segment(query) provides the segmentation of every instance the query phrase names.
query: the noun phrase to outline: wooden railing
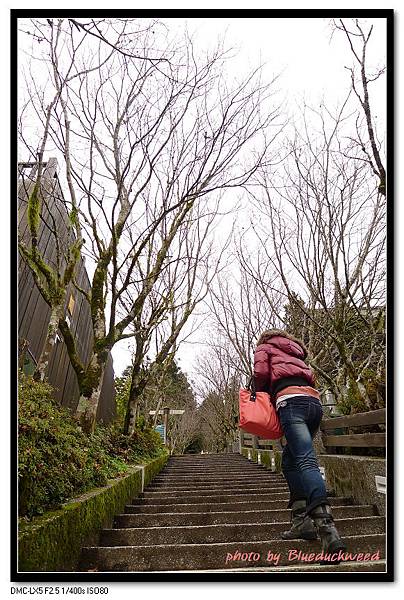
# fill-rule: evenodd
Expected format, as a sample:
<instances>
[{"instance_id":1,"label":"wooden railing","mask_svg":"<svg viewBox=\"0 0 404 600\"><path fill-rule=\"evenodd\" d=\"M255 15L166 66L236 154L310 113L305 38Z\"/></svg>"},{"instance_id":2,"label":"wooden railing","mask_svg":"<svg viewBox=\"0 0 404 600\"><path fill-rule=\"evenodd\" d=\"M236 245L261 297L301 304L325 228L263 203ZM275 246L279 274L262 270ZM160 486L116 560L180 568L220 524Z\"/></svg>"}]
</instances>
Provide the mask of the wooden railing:
<instances>
[{"instance_id":1,"label":"wooden railing","mask_svg":"<svg viewBox=\"0 0 404 600\"><path fill-rule=\"evenodd\" d=\"M245 447L249 448L262 450L275 449L281 449L281 443L277 440L267 440L251 434L243 432L244 431L240 430L239 435L240 447Z\"/></svg>"},{"instance_id":2,"label":"wooden railing","mask_svg":"<svg viewBox=\"0 0 404 600\"><path fill-rule=\"evenodd\" d=\"M349 431L353 428L375 425L384 425L386 422L386 409L380 409L363 413L359 413L352 415L323 419L321 423L320 428L322 435L322 442L325 448L332 447L366 447L364 448L375 447L382 448L386 446L386 432L372 433L355 432ZM348 431L338 435L335 432L336 429L343 429Z\"/></svg>"}]
</instances>

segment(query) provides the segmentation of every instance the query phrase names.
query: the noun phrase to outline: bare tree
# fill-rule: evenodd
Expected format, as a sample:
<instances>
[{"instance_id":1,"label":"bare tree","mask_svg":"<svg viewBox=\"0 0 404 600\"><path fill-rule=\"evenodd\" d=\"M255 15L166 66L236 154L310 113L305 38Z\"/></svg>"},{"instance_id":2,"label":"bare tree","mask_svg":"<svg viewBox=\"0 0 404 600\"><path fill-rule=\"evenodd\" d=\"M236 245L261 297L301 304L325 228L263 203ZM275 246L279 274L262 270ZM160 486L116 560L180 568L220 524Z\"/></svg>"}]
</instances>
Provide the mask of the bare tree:
<instances>
[{"instance_id":1,"label":"bare tree","mask_svg":"<svg viewBox=\"0 0 404 600\"><path fill-rule=\"evenodd\" d=\"M263 296L261 289L258 293L255 278L244 265L249 262L248 253L248 248L244 243L244 239L249 236L247 231L243 235L237 234L233 237L235 248L230 270L217 278L216 285L211 288L209 302L214 335L210 335L208 345L220 348L222 353L221 360L225 360L228 366L231 366L238 375L248 379L252 374L252 359L257 339L262 331L271 327L276 327L279 323L280 302L281 298L271 294L271 302L267 301L269 289ZM226 360L223 353L227 355Z\"/></svg>"},{"instance_id":2,"label":"bare tree","mask_svg":"<svg viewBox=\"0 0 404 600\"><path fill-rule=\"evenodd\" d=\"M175 420L170 428L169 435L171 454L183 454L187 448L197 437L200 430L199 416L195 405L190 405L185 407L185 411L183 415Z\"/></svg>"},{"instance_id":3,"label":"bare tree","mask_svg":"<svg viewBox=\"0 0 404 600\"><path fill-rule=\"evenodd\" d=\"M91 29L96 46L84 46L89 33L84 23L59 20L54 22L37 21L37 27L50 46L46 59L55 75L53 84L60 97L60 112L51 111L49 119L49 137L63 158L71 197L77 197L75 214L85 237L92 245L86 252L94 266L90 293L80 290L90 304L94 337L93 349L87 366L80 360L75 340L65 319L60 318L58 323L79 381L80 397L76 415L85 432L93 429L108 351L121 340L142 335L131 324L139 324L146 303L159 281L170 250L185 223L202 199L215 192L247 185L255 171L264 164L271 138L267 132L278 114L271 101L271 84L262 84L259 69L229 88L223 76L226 53L220 48L202 61L196 55L190 38L173 48L169 46L156 57L150 30L131 38L131 44L142 48L142 54L118 50L105 43L112 36L104 31L101 40L93 22ZM124 314L117 316L122 307L121 299L141 272L141 286ZM46 112L41 91L33 85L32 104L40 122ZM159 245L150 243L165 224ZM178 334L173 332L167 343L172 344ZM117 25L105 22L110 31ZM46 37L47 26L52 32Z\"/></svg>"},{"instance_id":4,"label":"bare tree","mask_svg":"<svg viewBox=\"0 0 404 600\"><path fill-rule=\"evenodd\" d=\"M30 100L22 101L19 117L19 132L21 151L26 150L34 163L28 178L21 169L20 195L25 196L27 203L28 235L25 240L20 237L18 246L21 255L29 266L35 282L43 298L51 310L47 334L33 378L43 380L46 375L50 354L54 345L59 322L63 318L66 293L71 284L76 286L75 271L84 242L71 170L70 151L71 130L67 107L63 95L68 83L77 77L84 77L107 63L112 56L112 52L93 66L77 71L77 55L86 35L78 39L73 36L73 26L89 35L95 35L100 40L99 49L104 43L121 54L130 34L128 24L134 20L120 19L118 28L112 28L115 35L114 41L107 40L101 33L100 26L108 24L109 20L92 20L90 25L82 25L70 18L66 31L62 30L62 19L55 23L48 19L46 21L34 19L20 27L20 33L31 37L34 45L44 42L49 46L49 77L54 93L47 105L45 101L47 89L39 90L29 62L28 69L29 75L24 78L29 96L36 95L37 103ZM57 179L46 175L53 168L55 160L44 161L44 153L51 137L52 117L59 107L61 111L59 117L65 124L65 173L68 186L69 197L66 201ZM38 243L39 231L41 224L51 230L52 243L56 251L55 261L48 261ZM57 227L53 208L56 200L65 203L68 215L68 236L66 240ZM40 122L36 149L25 133L29 126L23 120L29 106ZM59 66L60 46L66 44L66 33L70 43L64 77L62 77Z\"/></svg>"},{"instance_id":5,"label":"bare tree","mask_svg":"<svg viewBox=\"0 0 404 600\"><path fill-rule=\"evenodd\" d=\"M74 281L74 273L84 241L82 235L80 224L77 218L77 206L75 193L71 180L69 157L69 151L66 155L66 175L69 183L70 203L68 210L70 223L68 240L62 240L56 224L51 205L60 194L57 180L43 176L49 166L43 159L51 134L53 114L60 108L66 124L66 145L69 150L70 136L70 128L63 96L63 91L66 83L75 77L72 73L77 46L72 44L72 53L66 67L66 75L64 79L60 77L59 68L58 47L61 42L61 29L50 26L45 33L35 20L32 32L27 32L38 43L45 41L48 45L51 58L51 67L49 77L52 84L52 94L47 105L45 99L45 90L40 94L36 87L35 78L30 71L30 83L25 79L29 92L37 95L38 104L28 101L22 102L19 119L19 134L21 145L36 163L30 174L28 179L22 177L21 192L27 197L28 240L19 239L19 252L29 266L35 282L42 296L51 309L50 319L47 336L33 377L43 380L48 366L49 358L58 328L59 320L63 315L67 286ZM54 264L47 261L38 245L38 238L41 221L51 230L53 243L56 249L56 258ZM27 141L24 120L24 115L29 105L41 122L36 147ZM44 204L51 222L47 223L44 217Z\"/></svg>"},{"instance_id":6,"label":"bare tree","mask_svg":"<svg viewBox=\"0 0 404 600\"><path fill-rule=\"evenodd\" d=\"M198 396L203 400L198 410L204 441L204 448L211 450L222 451L226 449L230 443L234 441L238 430L238 421L239 417L238 400L240 385L245 383L244 379L228 361L229 353L221 347L212 345L206 352L199 357L197 365L195 369L198 376Z\"/></svg>"},{"instance_id":7,"label":"bare tree","mask_svg":"<svg viewBox=\"0 0 404 600\"><path fill-rule=\"evenodd\" d=\"M125 432L130 433L134 428L139 409L139 402L143 392L147 386L153 385L155 380L162 381L166 367L174 357L180 344L192 335L192 329L185 337L183 332L191 316L207 295L213 279L216 277L221 265L221 257L227 246L227 241L223 239L220 250L214 250L214 234L219 225L215 223L218 211L219 197L215 204L205 201L195 206L178 232L178 236L170 249L170 253L161 271L159 279L144 305L138 320L134 324L135 330L136 348L132 363L132 381L125 423ZM135 284L127 290L128 300L140 293ZM152 362L145 368L145 356L151 352L155 354ZM149 246L148 255L153 254L153 245L157 244L155 238ZM137 284L143 286L142 273ZM158 238L157 246L161 245Z\"/></svg>"},{"instance_id":8,"label":"bare tree","mask_svg":"<svg viewBox=\"0 0 404 600\"><path fill-rule=\"evenodd\" d=\"M255 278L243 266L243 260L246 260L246 249L241 232L233 231L232 238L234 245L232 253L227 257L228 268L219 275L211 287L207 304L209 308L208 327L204 344L207 350L199 356L195 367L198 381L198 394L202 401L198 411L204 449L223 451L236 439L239 418L238 403L239 387L245 387L252 374L253 354L259 334L265 329L276 326L279 322L276 309L275 294L271 306L257 289Z\"/></svg>"},{"instance_id":9,"label":"bare tree","mask_svg":"<svg viewBox=\"0 0 404 600\"><path fill-rule=\"evenodd\" d=\"M333 20L333 25L335 29L343 32L346 37L353 57L359 71L359 78L357 75L357 70L352 67L345 67L350 71L352 88L360 104L361 108L366 120L366 128L368 141L366 141L358 126L356 129L356 142L360 147L373 172L379 178L379 185L378 189L381 194L386 195L386 172L380 150L380 144L377 138L377 134L370 100L369 89L369 84L377 80L385 73L386 69L385 65L381 66L375 73L369 74L367 67L367 52L368 46L373 30L373 25L366 28L362 25L358 19L352 19L348 25L343 19Z\"/></svg>"}]
</instances>

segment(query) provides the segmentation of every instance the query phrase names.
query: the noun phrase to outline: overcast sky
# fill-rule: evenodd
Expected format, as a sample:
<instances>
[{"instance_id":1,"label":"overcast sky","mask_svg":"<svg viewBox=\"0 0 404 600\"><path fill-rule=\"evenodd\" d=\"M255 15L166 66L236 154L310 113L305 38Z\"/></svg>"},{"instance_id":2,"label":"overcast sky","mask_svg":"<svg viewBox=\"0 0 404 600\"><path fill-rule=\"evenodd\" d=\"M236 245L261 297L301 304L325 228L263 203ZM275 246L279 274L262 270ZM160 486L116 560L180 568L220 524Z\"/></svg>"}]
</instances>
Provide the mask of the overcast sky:
<instances>
[{"instance_id":1,"label":"overcast sky","mask_svg":"<svg viewBox=\"0 0 404 600\"><path fill-rule=\"evenodd\" d=\"M324 98L332 103L339 103L344 98L349 87L349 74L345 68L352 62L345 37L339 31L331 38L330 19L318 18L261 18L211 19L164 19L167 23L179 29L186 23L190 31L194 33L196 42L200 45L213 46L219 37L225 36L226 45L239 49L239 59L233 63L234 68L246 69L255 67L261 61L267 65L267 74L282 74L277 84L281 95L287 97L290 110L294 109L294 103L300 103L303 97L315 103ZM370 67L376 67L385 62L385 50L386 40L384 19L371 19L374 28L368 50L368 63ZM375 115L380 118L384 111L384 80L372 88L372 97L375 103Z\"/></svg>"}]
</instances>

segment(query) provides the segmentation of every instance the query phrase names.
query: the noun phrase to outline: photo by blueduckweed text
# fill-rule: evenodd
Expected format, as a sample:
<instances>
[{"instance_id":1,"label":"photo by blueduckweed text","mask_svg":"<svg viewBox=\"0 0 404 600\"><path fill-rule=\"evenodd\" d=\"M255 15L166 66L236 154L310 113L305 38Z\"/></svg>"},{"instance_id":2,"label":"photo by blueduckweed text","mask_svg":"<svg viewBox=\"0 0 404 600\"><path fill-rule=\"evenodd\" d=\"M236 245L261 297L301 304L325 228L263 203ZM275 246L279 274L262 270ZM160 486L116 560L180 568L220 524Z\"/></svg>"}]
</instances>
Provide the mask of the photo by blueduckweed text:
<instances>
[{"instance_id":1,"label":"photo by blueduckweed text","mask_svg":"<svg viewBox=\"0 0 404 600\"><path fill-rule=\"evenodd\" d=\"M300 561L303 562L317 562L321 561L336 562L352 562L350 561L361 562L376 561L380 560L380 549L373 553L353 553L340 551L331 554L322 552L318 553L314 552L310 553L295 549L289 549L286 554L287 561L292 562ZM237 550L233 553L227 553L225 563L234 562L259 562L261 559L261 553L257 552L241 552ZM269 549L264 559L267 562L277 566L281 560L282 554L273 552Z\"/></svg>"}]
</instances>

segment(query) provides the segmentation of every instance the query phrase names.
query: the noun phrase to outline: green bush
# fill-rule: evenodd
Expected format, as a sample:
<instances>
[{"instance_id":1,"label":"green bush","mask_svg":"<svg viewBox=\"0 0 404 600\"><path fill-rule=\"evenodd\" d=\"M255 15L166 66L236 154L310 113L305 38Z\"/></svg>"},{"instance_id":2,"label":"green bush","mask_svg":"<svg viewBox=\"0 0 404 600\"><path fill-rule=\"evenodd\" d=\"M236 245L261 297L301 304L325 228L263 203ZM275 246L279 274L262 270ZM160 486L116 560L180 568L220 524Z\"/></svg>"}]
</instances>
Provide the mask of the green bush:
<instances>
[{"instance_id":1,"label":"green bush","mask_svg":"<svg viewBox=\"0 0 404 600\"><path fill-rule=\"evenodd\" d=\"M111 456L126 463L134 463L145 459L154 458L160 455L164 452L164 447L160 435L155 431L148 427L136 427L132 435L126 435L122 433L120 425L116 424L109 427L99 427L97 435L100 435L105 449L109 456Z\"/></svg>"},{"instance_id":2,"label":"green bush","mask_svg":"<svg viewBox=\"0 0 404 600\"><path fill-rule=\"evenodd\" d=\"M53 398L53 389L49 384L35 381L21 373L19 379L19 401L18 423L19 427L18 450L19 515L30 517L43 513L45 509L57 508L64 502L92 488L105 485L108 479L127 472L127 463L131 463L142 457L156 457L164 451L160 439L157 433L147 429L135 431L135 435L130 438L122 435L116 427L97 427L93 435L88 436L82 432L68 410L60 406Z\"/></svg>"}]
</instances>

